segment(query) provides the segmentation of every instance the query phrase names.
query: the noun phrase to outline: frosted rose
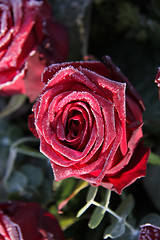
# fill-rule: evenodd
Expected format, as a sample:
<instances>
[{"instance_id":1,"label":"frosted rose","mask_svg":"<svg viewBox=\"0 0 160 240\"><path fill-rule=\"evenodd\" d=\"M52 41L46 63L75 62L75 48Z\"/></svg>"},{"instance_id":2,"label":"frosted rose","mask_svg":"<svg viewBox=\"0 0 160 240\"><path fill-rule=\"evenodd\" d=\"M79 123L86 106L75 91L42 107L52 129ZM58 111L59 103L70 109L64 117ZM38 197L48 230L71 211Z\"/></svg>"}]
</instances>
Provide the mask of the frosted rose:
<instances>
[{"instance_id":1,"label":"frosted rose","mask_svg":"<svg viewBox=\"0 0 160 240\"><path fill-rule=\"evenodd\" d=\"M0 77L0 95L11 95L19 93L26 94L31 100L34 100L42 89L43 85L40 78L45 66L54 62L65 61L68 53L68 39L66 29L52 18L51 8L46 0L0 0Z\"/></svg>"},{"instance_id":2,"label":"frosted rose","mask_svg":"<svg viewBox=\"0 0 160 240\"><path fill-rule=\"evenodd\" d=\"M29 118L29 125L31 130L40 140L40 151L50 159L56 181L71 177L79 178L84 180L95 186L101 186L115 191L121 194L122 189L129 185L138 178L146 175L146 167L149 154L149 149L144 146L141 140L142 136L142 112L144 108L142 100L136 91L126 78L120 71L111 61L109 57L104 57L105 64L97 61L75 62L59 64L54 64L45 69L42 79L46 85L33 108L33 113Z\"/></svg>"}]
</instances>

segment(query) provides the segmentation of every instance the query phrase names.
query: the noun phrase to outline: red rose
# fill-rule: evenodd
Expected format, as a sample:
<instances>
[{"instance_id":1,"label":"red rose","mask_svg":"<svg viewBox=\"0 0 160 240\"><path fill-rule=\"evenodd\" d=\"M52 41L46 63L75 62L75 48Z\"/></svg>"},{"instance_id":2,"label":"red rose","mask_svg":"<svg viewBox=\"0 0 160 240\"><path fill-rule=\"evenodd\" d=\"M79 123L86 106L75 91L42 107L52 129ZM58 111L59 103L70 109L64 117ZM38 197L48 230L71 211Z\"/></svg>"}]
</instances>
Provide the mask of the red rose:
<instances>
[{"instance_id":1,"label":"red rose","mask_svg":"<svg viewBox=\"0 0 160 240\"><path fill-rule=\"evenodd\" d=\"M75 62L59 64L54 64L45 69L42 78L46 84L39 98L33 108L33 113L29 118L29 125L31 130L40 140L40 151L50 159L56 181L71 177L80 178L95 186L103 185L102 186L115 191L121 194L122 189L146 174L146 167L149 154L149 149L143 146L141 141L142 135L142 112L144 108L142 100L134 88L120 71L111 61L109 57L105 57L104 60L107 66L102 63L97 61Z\"/></svg>"},{"instance_id":2,"label":"red rose","mask_svg":"<svg viewBox=\"0 0 160 240\"><path fill-rule=\"evenodd\" d=\"M13 202L7 202L9 203L0 203L0 239L3 240L53 240L51 239L58 240L65 240L64 234L63 233L55 217L51 214L47 212L43 209L41 207L38 203Z\"/></svg>"},{"instance_id":3,"label":"red rose","mask_svg":"<svg viewBox=\"0 0 160 240\"><path fill-rule=\"evenodd\" d=\"M145 224L140 226L141 228L141 229L138 240L156 240L160 239L160 227L158 227L154 225L147 223L149 224Z\"/></svg>"},{"instance_id":4,"label":"red rose","mask_svg":"<svg viewBox=\"0 0 160 240\"><path fill-rule=\"evenodd\" d=\"M9 95L20 93L25 94L30 97L31 101L37 97L43 86L40 78L45 66L52 63L66 60L68 52L68 39L66 29L52 18L51 8L46 0L38 1L40 0L3 0L0 4L0 77L0 94Z\"/></svg>"}]
</instances>

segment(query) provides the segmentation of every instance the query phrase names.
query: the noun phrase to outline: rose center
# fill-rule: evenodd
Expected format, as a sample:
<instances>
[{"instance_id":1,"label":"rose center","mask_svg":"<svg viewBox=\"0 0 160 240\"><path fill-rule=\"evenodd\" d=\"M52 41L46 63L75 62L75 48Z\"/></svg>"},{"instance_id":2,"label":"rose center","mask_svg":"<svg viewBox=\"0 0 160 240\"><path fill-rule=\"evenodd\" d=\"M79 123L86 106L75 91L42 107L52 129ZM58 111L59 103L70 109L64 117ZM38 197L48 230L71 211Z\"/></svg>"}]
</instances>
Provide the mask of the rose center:
<instances>
[{"instance_id":1,"label":"rose center","mask_svg":"<svg viewBox=\"0 0 160 240\"><path fill-rule=\"evenodd\" d=\"M78 135L80 122L79 121L75 119L72 119L70 120L68 126L69 124L68 128L71 132L72 130L73 135L76 137Z\"/></svg>"},{"instance_id":2,"label":"rose center","mask_svg":"<svg viewBox=\"0 0 160 240\"><path fill-rule=\"evenodd\" d=\"M81 134L83 128L84 122L84 120L82 114L80 112L74 111L71 116L69 116L66 126L66 135L68 140L70 139L74 139L79 135Z\"/></svg>"}]
</instances>

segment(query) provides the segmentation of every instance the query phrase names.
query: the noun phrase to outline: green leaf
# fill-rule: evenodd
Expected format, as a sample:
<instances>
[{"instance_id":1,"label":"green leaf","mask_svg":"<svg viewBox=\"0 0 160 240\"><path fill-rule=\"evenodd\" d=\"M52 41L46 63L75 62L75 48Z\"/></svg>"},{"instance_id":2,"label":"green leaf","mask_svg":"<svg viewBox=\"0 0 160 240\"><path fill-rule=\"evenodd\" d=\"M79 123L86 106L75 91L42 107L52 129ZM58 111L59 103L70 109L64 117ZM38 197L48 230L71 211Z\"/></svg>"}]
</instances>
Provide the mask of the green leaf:
<instances>
[{"instance_id":1,"label":"green leaf","mask_svg":"<svg viewBox=\"0 0 160 240\"><path fill-rule=\"evenodd\" d=\"M160 166L155 165L151 164L149 164L147 169L147 173L145 178L143 180L143 185L154 206L160 211Z\"/></svg>"},{"instance_id":2,"label":"green leaf","mask_svg":"<svg viewBox=\"0 0 160 240\"><path fill-rule=\"evenodd\" d=\"M126 219L127 215L128 217L132 211L134 207L135 203L134 199L132 195L128 195L121 203L116 210L116 213L123 218Z\"/></svg>"},{"instance_id":3,"label":"green leaf","mask_svg":"<svg viewBox=\"0 0 160 240\"><path fill-rule=\"evenodd\" d=\"M23 192L28 183L27 177L25 175L18 171L14 171L13 174L12 174L7 182L6 187L7 187L7 191L10 193L19 192Z\"/></svg>"},{"instance_id":4,"label":"green leaf","mask_svg":"<svg viewBox=\"0 0 160 240\"><path fill-rule=\"evenodd\" d=\"M62 208L64 208L70 200L74 197L83 189L88 186L88 183L84 181L80 181L77 185L73 192L65 199L59 204L58 208L58 212L60 213Z\"/></svg>"},{"instance_id":5,"label":"green leaf","mask_svg":"<svg viewBox=\"0 0 160 240\"><path fill-rule=\"evenodd\" d=\"M68 178L66 179L58 182L54 182L55 186L54 186L56 190L55 195L57 201L57 205L58 204L69 196L74 190L76 186L77 181L75 180L77 179L72 178Z\"/></svg>"},{"instance_id":6,"label":"green leaf","mask_svg":"<svg viewBox=\"0 0 160 240\"><path fill-rule=\"evenodd\" d=\"M47 179L44 179L42 186L40 188L41 197L40 202L44 204L49 204L51 201L53 196L52 183L52 182Z\"/></svg>"},{"instance_id":7,"label":"green leaf","mask_svg":"<svg viewBox=\"0 0 160 240\"><path fill-rule=\"evenodd\" d=\"M6 160L7 160L9 152L9 147L7 145L9 140L6 136L6 138L0 139L0 167L1 165L0 169L0 173L1 177L5 174L7 162ZM5 143L6 141L6 145Z\"/></svg>"},{"instance_id":8,"label":"green leaf","mask_svg":"<svg viewBox=\"0 0 160 240\"><path fill-rule=\"evenodd\" d=\"M107 227L104 233L104 239L106 239L110 237L111 239L115 239L115 238L119 237L124 234L125 230L125 223L124 219L120 220L117 220L112 224Z\"/></svg>"},{"instance_id":9,"label":"green leaf","mask_svg":"<svg viewBox=\"0 0 160 240\"><path fill-rule=\"evenodd\" d=\"M20 108L24 103L26 99L26 96L24 95L15 95L11 97L9 102L7 106L2 111L0 114L0 119L1 119L8 116Z\"/></svg>"},{"instance_id":10,"label":"green leaf","mask_svg":"<svg viewBox=\"0 0 160 240\"><path fill-rule=\"evenodd\" d=\"M42 184L44 177L42 170L39 167L35 166L34 166L30 164L25 164L27 165L24 165L18 170L25 175L28 180L28 182L29 184L35 186L33 187L38 187Z\"/></svg>"},{"instance_id":11,"label":"green leaf","mask_svg":"<svg viewBox=\"0 0 160 240\"><path fill-rule=\"evenodd\" d=\"M105 214L105 212L103 208L98 207L97 206L94 210L92 215L89 221L88 226L92 229L96 228L100 223L102 220Z\"/></svg>"},{"instance_id":12,"label":"green leaf","mask_svg":"<svg viewBox=\"0 0 160 240\"><path fill-rule=\"evenodd\" d=\"M86 201L88 202L94 200L98 190L98 187L94 187L90 186L89 189L88 193L87 194Z\"/></svg>"},{"instance_id":13,"label":"green leaf","mask_svg":"<svg viewBox=\"0 0 160 240\"><path fill-rule=\"evenodd\" d=\"M68 32L70 44L70 52L69 59L76 60L80 59L81 58L88 53L88 42L90 23L91 6L92 0L77 0L79 1L71 0L54 0L52 5L53 7L53 13L57 20L58 20L63 23L65 22L65 24L68 28Z\"/></svg>"},{"instance_id":14,"label":"green leaf","mask_svg":"<svg viewBox=\"0 0 160 240\"><path fill-rule=\"evenodd\" d=\"M7 174L5 173L8 172L8 174L11 169L9 171L9 167L6 165L10 164L8 162L9 159L8 158L12 159L14 158L14 154L11 148L11 146L17 139L18 138L22 135L21 130L18 126L14 124L10 124L10 122L6 120L0 120L0 164L1 168L0 169L0 174L2 178L3 176Z\"/></svg>"},{"instance_id":15,"label":"green leaf","mask_svg":"<svg viewBox=\"0 0 160 240\"><path fill-rule=\"evenodd\" d=\"M44 155L34 149L27 146L23 146L15 148L17 152L22 154L36 158L47 159Z\"/></svg>"},{"instance_id":16,"label":"green leaf","mask_svg":"<svg viewBox=\"0 0 160 240\"><path fill-rule=\"evenodd\" d=\"M88 202L85 206L80 209L77 214L77 217L79 217L91 206L92 202Z\"/></svg>"},{"instance_id":17,"label":"green leaf","mask_svg":"<svg viewBox=\"0 0 160 240\"><path fill-rule=\"evenodd\" d=\"M5 202L7 198L8 193L6 192L6 188L4 186L3 182L0 182L0 200L1 202Z\"/></svg>"},{"instance_id":18,"label":"green leaf","mask_svg":"<svg viewBox=\"0 0 160 240\"><path fill-rule=\"evenodd\" d=\"M14 125L9 124L9 128L7 130L7 134L9 137L11 142L14 143L18 139L22 137L22 132L19 126L19 125L12 124Z\"/></svg>"},{"instance_id":19,"label":"green leaf","mask_svg":"<svg viewBox=\"0 0 160 240\"><path fill-rule=\"evenodd\" d=\"M156 154L152 152L151 151L150 156L148 161L150 164L159 165L160 165L160 156L159 156Z\"/></svg>"},{"instance_id":20,"label":"green leaf","mask_svg":"<svg viewBox=\"0 0 160 240\"><path fill-rule=\"evenodd\" d=\"M64 229L68 228L69 226L75 223L76 219L73 217L62 217L64 218L60 218L59 221L61 228Z\"/></svg>"},{"instance_id":21,"label":"green leaf","mask_svg":"<svg viewBox=\"0 0 160 240\"><path fill-rule=\"evenodd\" d=\"M147 215L142 218L139 224L142 225L148 223L149 223L156 226L160 227L160 215L156 213L151 213Z\"/></svg>"},{"instance_id":22,"label":"green leaf","mask_svg":"<svg viewBox=\"0 0 160 240\"><path fill-rule=\"evenodd\" d=\"M138 240L139 231L137 229L137 232L134 232L130 231L130 229L126 227L125 232L125 233L118 237L117 240Z\"/></svg>"}]
</instances>

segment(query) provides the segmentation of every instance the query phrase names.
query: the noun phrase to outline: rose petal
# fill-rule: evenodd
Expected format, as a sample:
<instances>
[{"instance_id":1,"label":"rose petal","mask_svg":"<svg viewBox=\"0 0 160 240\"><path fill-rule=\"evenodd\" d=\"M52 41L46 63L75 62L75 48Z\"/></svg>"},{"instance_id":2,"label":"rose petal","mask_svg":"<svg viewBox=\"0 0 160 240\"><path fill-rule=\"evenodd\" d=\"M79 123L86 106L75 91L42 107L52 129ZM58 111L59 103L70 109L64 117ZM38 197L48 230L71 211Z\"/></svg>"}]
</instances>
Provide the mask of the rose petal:
<instances>
[{"instance_id":1,"label":"rose petal","mask_svg":"<svg viewBox=\"0 0 160 240\"><path fill-rule=\"evenodd\" d=\"M127 147L126 130L126 120L125 115L126 117L126 113L125 108L126 110L125 101L125 96L126 84L124 83L118 83L105 78L99 75L87 70L88 69L83 69L82 71L89 79L93 79L94 83L101 87L105 90L110 90L110 92L114 93L113 97L113 101L115 105L115 107L118 113L120 119L122 123L123 135L123 137L121 145L121 150L123 154L124 155L125 155L127 151Z\"/></svg>"},{"instance_id":2,"label":"rose petal","mask_svg":"<svg viewBox=\"0 0 160 240\"><path fill-rule=\"evenodd\" d=\"M24 85L23 80L25 73L25 69L21 69L23 70L20 72L17 71L15 75L15 73L14 70L12 74L13 78L11 82L10 81L2 83L1 85L0 83L0 94L4 95L9 94L7 95L13 94L11 93L18 94L20 91L22 94L25 93L25 89ZM1 73L1 75L2 79L6 77L6 78L10 78L11 74L11 72L5 72Z\"/></svg>"},{"instance_id":3,"label":"rose petal","mask_svg":"<svg viewBox=\"0 0 160 240\"><path fill-rule=\"evenodd\" d=\"M34 203L30 202L31 203L19 202L13 202L9 201L11 202L1 203L0 206L0 239L11 240L11 239L18 240L25 240L46 239L65 240L64 234L63 233L58 223L58 222L54 216L43 209L41 207L38 203Z\"/></svg>"},{"instance_id":4,"label":"rose petal","mask_svg":"<svg viewBox=\"0 0 160 240\"><path fill-rule=\"evenodd\" d=\"M103 185L105 188L105 182L109 182L112 183L112 190L114 190L120 194L124 187L128 186L129 185L135 181L137 179L146 175L146 168L148 157L150 153L150 151L149 149L144 147L142 142L140 142L136 148L130 160L128 165L119 172L113 176L103 179L102 187Z\"/></svg>"}]
</instances>

